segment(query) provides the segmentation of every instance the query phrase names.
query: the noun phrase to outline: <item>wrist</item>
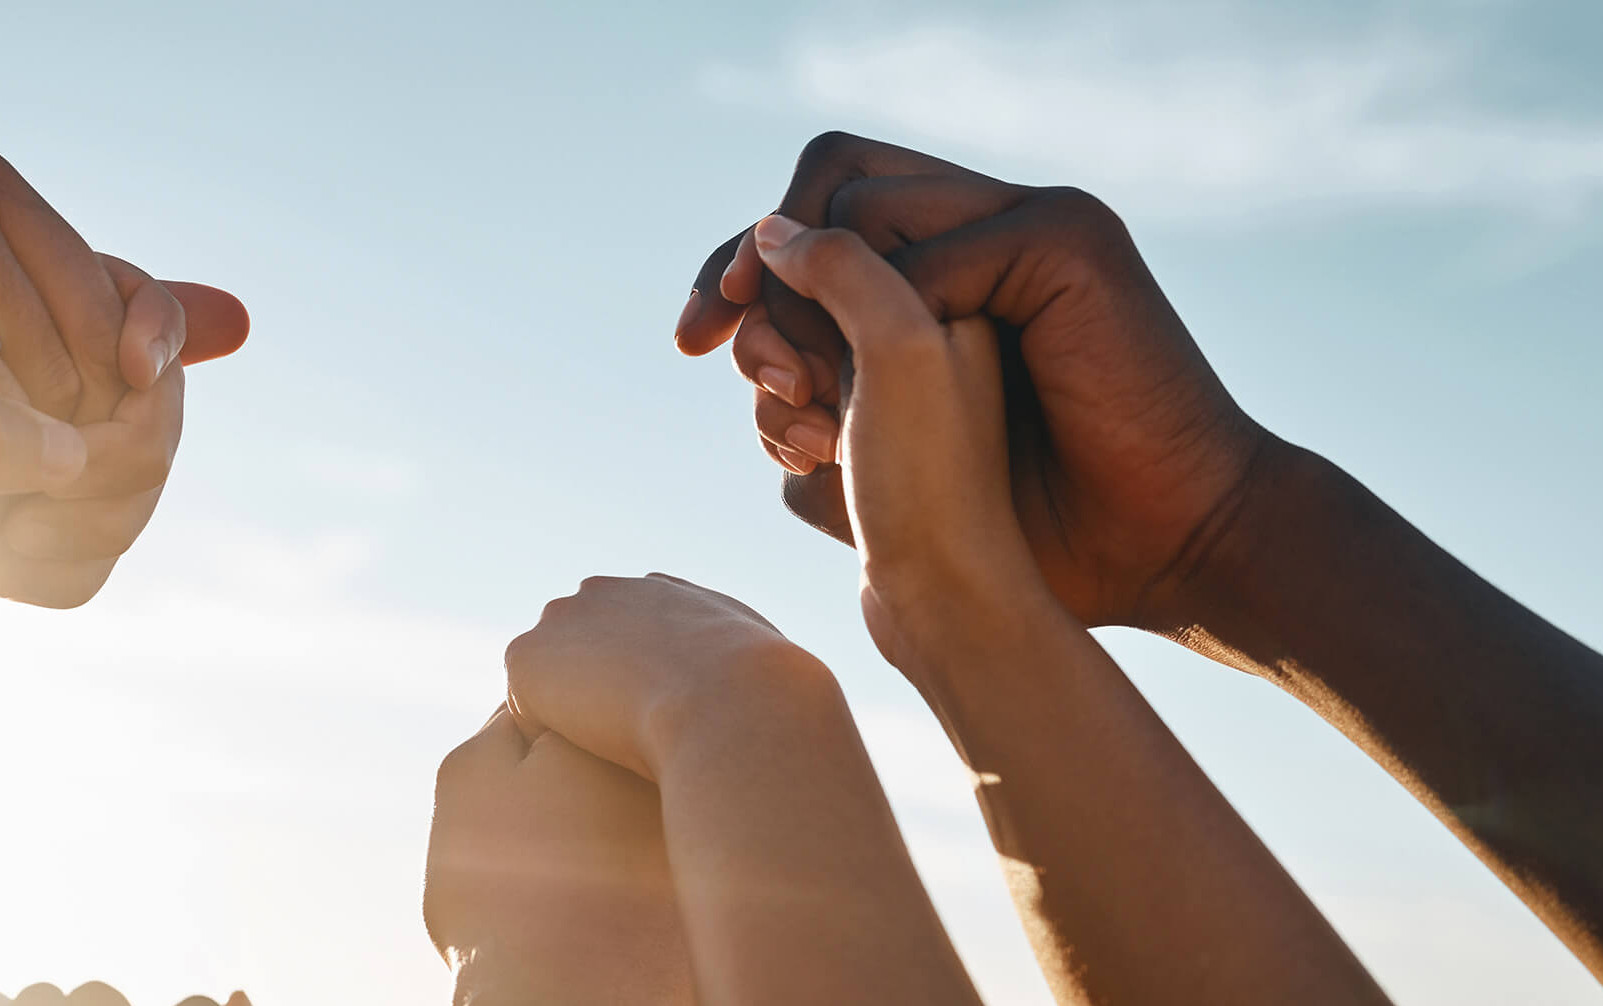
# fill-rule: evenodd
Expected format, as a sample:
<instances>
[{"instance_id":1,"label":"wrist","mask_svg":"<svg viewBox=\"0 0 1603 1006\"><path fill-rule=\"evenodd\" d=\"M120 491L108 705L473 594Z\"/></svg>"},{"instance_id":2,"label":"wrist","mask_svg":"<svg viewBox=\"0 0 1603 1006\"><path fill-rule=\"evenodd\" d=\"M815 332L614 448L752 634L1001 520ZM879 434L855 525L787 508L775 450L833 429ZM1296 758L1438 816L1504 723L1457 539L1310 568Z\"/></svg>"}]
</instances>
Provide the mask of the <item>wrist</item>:
<instances>
[{"instance_id":1,"label":"wrist","mask_svg":"<svg viewBox=\"0 0 1603 1006\"><path fill-rule=\"evenodd\" d=\"M829 669L809 652L776 635L770 640L759 640L722 656L712 672L685 676L673 689L658 697L646 711L643 732L646 762L658 782L672 766L712 746L736 754L792 720L810 724L836 719L850 720L843 694Z\"/></svg>"},{"instance_id":2,"label":"wrist","mask_svg":"<svg viewBox=\"0 0 1603 1006\"><path fill-rule=\"evenodd\" d=\"M1153 591L1137 625L1239 667L1248 661L1233 651L1250 642L1271 616L1266 609L1284 603L1286 593L1302 593L1310 586L1309 575L1322 576L1328 569L1329 550L1338 548L1366 518L1356 511L1363 503L1348 490L1357 484L1332 462L1318 454L1272 436L1267 438L1253 459L1237 490L1217 507L1176 562L1174 574L1161 590Z\"/></svg>"}]
</instances>

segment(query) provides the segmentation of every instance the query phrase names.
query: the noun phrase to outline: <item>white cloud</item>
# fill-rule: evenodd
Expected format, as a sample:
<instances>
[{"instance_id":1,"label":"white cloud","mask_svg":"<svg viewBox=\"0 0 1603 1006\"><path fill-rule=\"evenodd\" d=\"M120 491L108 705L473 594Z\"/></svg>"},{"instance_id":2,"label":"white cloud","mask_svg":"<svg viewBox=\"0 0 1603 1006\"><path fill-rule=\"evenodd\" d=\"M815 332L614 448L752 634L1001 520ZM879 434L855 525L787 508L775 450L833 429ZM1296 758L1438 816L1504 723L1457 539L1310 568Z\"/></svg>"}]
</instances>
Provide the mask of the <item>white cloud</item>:
<instances>
[{"instance_id":1,"label":"white cloud","mask_svg":"<svg viewBox=\"0 0 1603 1006\"><path fill-rule=\"evenodd\" d=\"M1116 206L1170 218L1194 218L1305 206L1342 207L1364 203L1488 207L1561 219L1593 203L1603 191L1603 114L1584 117L1498 109L1469 97L1486 49L1452 34L1381 25L1356 35L1288 34L1246 22L1243 8L1158 9L1141 4L1076 8L1075 14L993 29L958 23L937 23L859 35L849 42L803 42L768 69L710 68L702 84L720 97L785 95L811 112L860 130L885 133L992 165L1034 172L1036 180L1077 184L1102 195Z\"/></svg>"}]
</instances>

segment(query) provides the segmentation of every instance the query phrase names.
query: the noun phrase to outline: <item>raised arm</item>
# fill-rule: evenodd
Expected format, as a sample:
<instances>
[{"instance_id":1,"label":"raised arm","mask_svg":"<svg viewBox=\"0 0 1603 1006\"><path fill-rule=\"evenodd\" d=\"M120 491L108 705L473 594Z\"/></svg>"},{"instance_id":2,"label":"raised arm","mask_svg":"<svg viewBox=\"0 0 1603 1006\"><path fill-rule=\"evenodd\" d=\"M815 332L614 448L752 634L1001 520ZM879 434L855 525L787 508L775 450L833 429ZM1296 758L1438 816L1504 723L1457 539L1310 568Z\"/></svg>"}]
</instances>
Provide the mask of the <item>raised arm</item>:
<instances>
[{"instance_id":1,"label":"raised arm","mask_svg":"<svg viewBox=\"0 0 1603 1006\"><path fill-rule=\"evenodd\" d=\"M661 791L664 836L700 1001L709 1004L977 1004L977 997L928 900L834 679L816 659L789 642L759 616L732 599L670 577L655 575L641 579L590 578L575 595L548 604L538 625L511 645L507 657L512 704L527 735L549 728L583 749L657 783Z\"/></svg>"},{"instance_id":2,"label":"raised arm","mask_svg":"<svg viewBox=\"0 0 1603 1006\"><path fill-rule=\"evenodd\" d=\"M940 320L982 312L1018 333L1017 358L1029 374L1010 401L1013 453L1036 474L1017 497L1019 516L1041 573L1064 606L1086 624L1128 624L1156 632L1285 687L1348 735L1414 793L1543 919L1596 976L1603 976L1603 741L1603 659L1477 577L1329 461L1286 443L1256 425L1219 383L1113 213L1081 191L1007 185L873 142L831 133L808 148L786 201L809 223L850 227L900 269ZM842 359L845 347L832 327L788 306L796 295L765 278L750 242L721 248L703 269L700 285L724 291L676 335L681 346L698 352L731 335L740 304L763 298L734 339L737 365L756 384L764 366L829 372L811 361ZM804 519L849 541L839 469L818 457L786 476L786 500ZM771 455L797 422L832 424L809 385L792 402L758 387L757 421Z\"/></svg>"},{"instance_id":3,"label":"raised arm","mask_svg":"<svg viewBox=\"0 0 1603 1006\"><path fill-rule=\"evenodd\" d=\"M835 317L853 350L854 374L840 446L848 513L863 565L864 614L880 650L922 691L975 774L980 801L1039 960L1061 1002L1326 1003L1383 1002L1384 997L1336 935L1087 632L1051 595L1036 566L1015 513L1006 448L1000 356L990 324L971 318L940 325L902 278L850 231L801 229L786 218L768 218L755 233L768 267L798 293L815 298Z\"/></svg>"}]
</instances>

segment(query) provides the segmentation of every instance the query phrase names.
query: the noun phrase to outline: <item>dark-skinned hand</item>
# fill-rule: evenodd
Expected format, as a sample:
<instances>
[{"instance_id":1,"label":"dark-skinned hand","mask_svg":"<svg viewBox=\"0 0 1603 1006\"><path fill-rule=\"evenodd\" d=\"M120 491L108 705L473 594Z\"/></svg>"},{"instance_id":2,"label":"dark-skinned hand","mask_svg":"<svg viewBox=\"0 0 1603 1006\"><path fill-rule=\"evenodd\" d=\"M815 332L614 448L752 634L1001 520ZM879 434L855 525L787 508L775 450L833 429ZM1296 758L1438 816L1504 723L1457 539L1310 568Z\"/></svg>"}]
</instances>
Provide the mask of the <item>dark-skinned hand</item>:
<instances>
[{"instance_id":1,"label":"dark-skinned hand","mask_svg":"<svg viewBox=\"0 0 1603 1006\"><path fill-rule=\"evenodd\" d=\"M1220 382L1144 264L1121 220L1101 202L1078 189L1011 185L915 151L832 132L807 144L777 212L811 226L854 230L908 278L939 322L988 315L1002 332L1015 505L1033 553L1056 596L1086 624L1129 624L1169 631L1184 621L1186 580L1248 482L1261 447L1273 439L1240 409ZM705 261L675 334L686 354L705 354L733 337L735 366L756 388L756 421L765 449L785 468L784 501L800 518L849 544L850 530L835 456L840 398L849 392L850 360L839 332L824 312L763 271L749 229L722 245Z\"/></svg>"}]
</instances>

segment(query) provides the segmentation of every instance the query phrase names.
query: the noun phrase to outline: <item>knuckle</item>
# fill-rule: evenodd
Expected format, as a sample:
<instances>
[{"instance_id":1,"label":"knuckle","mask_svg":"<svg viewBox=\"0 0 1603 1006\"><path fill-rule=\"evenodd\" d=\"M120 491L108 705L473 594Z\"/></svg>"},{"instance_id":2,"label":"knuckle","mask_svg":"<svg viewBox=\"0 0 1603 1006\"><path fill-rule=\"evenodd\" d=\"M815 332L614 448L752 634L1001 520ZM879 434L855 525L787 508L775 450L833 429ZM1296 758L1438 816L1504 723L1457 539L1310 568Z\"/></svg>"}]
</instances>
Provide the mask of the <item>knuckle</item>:
<instances>
[{"instance_id":1,"label":"knuckle","mask_svg":"<svg viewBox=\"0 0 1603 1006\"><path fill-rule=\"evenodd\" d=\"M814 137L804 146L798 158L797 175L820 170L852 160L865 142L861 137L839 130L829 130Z\"/></svg>"},{"instance_id":2,"label":"knuckle","mask_svg":"<svg viewBox=\"0 0 1603 1006\"><path fill-rule=\"evenodd\" d=\"M869 202L865 197L868 190L866 185L861 181L848 182L837 189L831 197L828 208L827 221L830 226L846 228L856 231L864 230Z\"/></svg>"},{"instance_id":3,"label":"knuckle","mask_svg":"<svg viewBox=\"0 0 1603 1006\"><path fill-rule=\"evenodd\" d=\"M732 364L739 375L755 384L755 372L764 362L761 343L752 335L750 330L743 328L737 334L732 344L731 357Z\"/></svg>"},{"instance_id":4,"label":"knuckle","mask_svg":"<svg viewBox=\"0 0 1603 1006\"><path fill-rule=\"evenodd\" d=\"M832 276L844 273L857 257L862 246L861 239L851 231L839 228L830 228L816 232L803 251L804 264L809 271L819 275Z\"/></svg>"},{"instance_id":5,"label":"knuckle","mask_svg":"<svg viewBox=\"0 0 1603 1006\"><path fill-rule=\"evenodd\" d=\"M769 439L782 442L784 433L794 418L794 411L789 405L768 392L758 389L754 400L754 421L758 432Z\"/></svg>"},{"instance_id":6,"label":"knuckle","mask_svg":"<svg viewBox=\"0 0 1603 1006\"><path fill-rule=\"evenodd\" d=\"M1057 187L1046 190L1045 198L1048 215L1057 227L1065 228L1074 236L1078 249L1090 258L1099 259L1129 244L1129 234L1121 217L1102 200L1084 190L1073 187Z\"/></svg>"},{"instance_id":7,"label":"knuckle","mask_svg":"<svg viewBox=\"0 0 1603 1006\"><path fill-rule=\"evenodd\" d=\"M533 659L538 649L539 644L537 627L525 632L511 641L504 652L504 666L510 679L517 677L520 673ZM546 604L546 613L558 602L553 601ZM543 611L542 620L546 617Z\"/></svg>"},{"instance_id":8,"label":"knuckle","mask_svg":"<svg viewBox=\"0 0 1603 1006\"><path fill-rule=\"evenodd\" d=\"M471 757L467 741L450 750L442 759L436 771L436 794L448 791L469 774L468 770Z\"/></svg>"}]
</instances>

